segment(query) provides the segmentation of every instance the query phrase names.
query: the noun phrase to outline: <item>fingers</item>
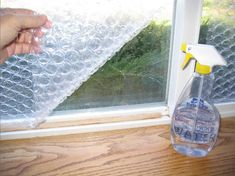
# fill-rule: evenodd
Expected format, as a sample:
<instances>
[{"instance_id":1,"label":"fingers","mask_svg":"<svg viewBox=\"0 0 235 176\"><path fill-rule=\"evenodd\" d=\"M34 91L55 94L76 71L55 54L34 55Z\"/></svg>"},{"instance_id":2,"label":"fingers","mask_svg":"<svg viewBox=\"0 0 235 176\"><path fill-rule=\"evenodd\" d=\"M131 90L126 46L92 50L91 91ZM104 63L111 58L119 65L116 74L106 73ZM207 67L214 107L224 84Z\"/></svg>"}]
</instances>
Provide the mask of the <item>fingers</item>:
<instances>
[{"instance_id":1,"label":"fingers","mask_svg":"<svg viewBox=\"0 0 235 176\"><path fill-rule=\"evenodd\" d=\"M0 65L4 63L7 59L9 56L8 57L8 53L7 49L2 49L4 50L0 50Z\"/></svg>"},{"instance_id":2,"label":"fingers","mask_svg":"<svg viewBox=\"0 0 235 176\"><path fill-rule=\"evenodd\" d=\"M0 51L0 64L3 64L7 59L13 55L20 54L35 53L39 53L41 50L40 46L38 41L37 41L33 38L31 43L23 43L25 42L19 43L20 42L16 43L17 42L12 43ZM24 36L25 38L30 37L28 36ZM20 39L21 41L26 40L24 39Z\"/></svg>"},{"instance_id":3,"label":"fingers","mask_svg":"<svg viewBox=\"0 0 235 176\"><path fill-rule=\"evenodd\" d=\"M44 32L40 29L42 28L36 28L34 31L34 36L37 37L41 38L44 34Z\"/></svg>"},{"instance_id":4,"label":"fingers","mask_svg":"<svg viewBox=\"0 0 235 176\"><path fill-rule=\"evenodd\" d=\"M42 26L48 29L52 27L52 22L49 20L47 20L45 24Z\"/></svg>"},{"instance_id":5,"label":"fingers","mask_svg":"<svg viewBox=\"0 0 235 176\"><path fill-rule=\"evenodd\" d=\"M40 45L40 41L37 40L33 37L31 41L32 42L27 42L27 41L23 43L15 43L15 47L14 50L13 55L16 54L20 54L35 53L39 53L41 50Z\"/></svg>"},{"instance_id":6,"label":"fingers","mask_svg":"<svg viewBox=\"0 0 235 176\"><path fill-rule=\"evenodd\" d=\"M12 55L19 54L25 54L30 52L33 46L31 44L23 43L18 43L16 44L14 43L12 44L0 51L0 64L3 64L7 59L8 58L12 56Z\"/></svg>"},{"instance_id":7,"label":"fingers","mask_svg":"<svg viewBox=\"0 0 235 176\"><path fill-rule=\"evenodd\" d=\"M11 14L19 17L20 18L17 18L21 20L19 24L21 28L22 25L22 28L32 28L40 26L42 26L46 28L50 28L52 25L51 21L47 20L47 17L44 15L40 15L35 12L35 11L28 9L19 8L15 9L11 8L1 8L0 10L0 14L4 15L5 14ZM27 19L23 19L26 18L27 16ZM26 23L26 24L23 23L27 22Z\"/></svg>"},{"instance_id":8,"label":"fingers","mask_svg":"<svg viewBox=\"0 0 235 176\"><path fill-rule=\"evenodd\" d=\"M34 34L28 30L25 30L23 31L19 34L17 41L16 39L17 44L18 43L32 43L32 40L34 36Z\"/></svg>"},{"instance_id":9,"label":"fingers","mask_svg":"<svg viewBox=\"0 0 235 176\"><path fill-rule=\"evenodd\" d=\"M18 27L21 29L31 28L35 28L42 27L40 26L46 25L46 24L48 20L46 16L44 15L18 15L17 18Z\"/></svg>"},{"instance_id":10,"label":"fingers","mask_svg":"<svg viewBox=\"0 0 235 176\"><path fill-rule=\"evenodd\" d=\"M41 27L47 28L51 28L52 24L47 18L47 16L43 15L37 15L34 11L26 9L8 9L10 8L2 9L0 7L1 23L1 30L0 55L0 63L4 62L7 58L15 54L20 54L29 53L33 51L37 53L41 51L39 44L38 38L40 38L45 34L41 29Z\"/></svg>"},{"instance_id":11,"label":"fingers","mask_svg":"<svg viewBox=\"0 0 235 176\"><path fill-rule=\"evenodd\" d=\"M23 43L17 43L15 46L15 50L13 54L13 55L16 54L25 54L30 52L32 47L32 45L31 44Z\"/></svg>"},{"instance_id":12,"label":"fingers","mask_svg":"<svg viewBox=\"0 0 235 176\"><path fill-rule=\"evenodd\" d=\"M33 46L32 44L22 43L14 43L10 45L3 50L4 54L4 56L9 57L16 54L23 54L30 53L31 50Z\"/></svg>"},{"instance_id":13,"label":"fingers","mask_svg":"<svg viewBox=\"0 0 235 176\"><path fill-rule=\"evenodd\" d=\"M34 13L34 11L27 9L20 8L14 9L16 8L12 9L14 8L3 8L2 10L1 8L1 13L8 14L20 14L24 15L22 14L27 15L33 15Z\"/></svg>"},{"instance_id":14,"label":"fingers","mask_svg":"<svg viewBox=\"0 0 235 176\"><path fill-rule=\"evenodd\" d=\"M23 31L19 33L17 40L16 38L16 43L34 43L34 45L36 41L39 46L39 41L41 40L37 40L43 37L44 33L44 32L41 31L41 28L37 28L33 30L29 29L27 30L23 30Z\"/></svg>"},{"instance_id":15,"label":"fingers","mask_svg":"<svg viewBox=\"0 0 235 176\"><path fill-rule=\"evenodd\" d=\"M20 54L26 54L31 52L34 51L35 53L40 51L40 50L39 46L35 46L31 44L25 43L12 43L12 44L8 46L0 51L0 64L3 64L7 59L13 55Z\"/></svg>"}]
</instances>

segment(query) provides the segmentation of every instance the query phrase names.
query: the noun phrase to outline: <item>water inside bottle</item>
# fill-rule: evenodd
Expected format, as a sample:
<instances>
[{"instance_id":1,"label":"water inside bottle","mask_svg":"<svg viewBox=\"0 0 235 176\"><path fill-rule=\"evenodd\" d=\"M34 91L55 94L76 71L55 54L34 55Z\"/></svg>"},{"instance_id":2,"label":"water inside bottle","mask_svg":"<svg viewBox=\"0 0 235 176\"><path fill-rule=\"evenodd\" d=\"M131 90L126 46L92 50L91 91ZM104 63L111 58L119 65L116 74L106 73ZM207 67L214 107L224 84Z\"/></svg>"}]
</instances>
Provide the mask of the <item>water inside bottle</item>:
<instances>
[{"instance_id":1,"label":"water inside bottle","mask_svg":"<svg viewBox=\"0 0 235 176\"><path fill-rule=\"evenodd\" d=\"M215 142L217 137L219 125L219 118L216 113L212 105L200 98L198 103L198 98L190 98L176 107L173 116L173 123L171 131L172 143L175 149L179 152L186 155L193 156L197 157L206 156L211 149Z\"/></svg>"}]
</instances>

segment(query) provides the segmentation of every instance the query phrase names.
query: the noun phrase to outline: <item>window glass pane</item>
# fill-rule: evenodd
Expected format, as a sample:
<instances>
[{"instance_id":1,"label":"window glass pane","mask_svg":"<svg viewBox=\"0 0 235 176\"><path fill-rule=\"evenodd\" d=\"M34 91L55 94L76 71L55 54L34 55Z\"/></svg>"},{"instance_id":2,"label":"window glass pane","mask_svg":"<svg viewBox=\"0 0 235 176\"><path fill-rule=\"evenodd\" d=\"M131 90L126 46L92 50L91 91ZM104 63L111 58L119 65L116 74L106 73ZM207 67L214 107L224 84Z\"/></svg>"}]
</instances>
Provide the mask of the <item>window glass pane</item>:
<instances>
[{"instance_id":1,"label":"window glass pane","mask_svg":"<svg viewBox=\"0 0 235 176\"><path fill-rule=\"evenodd\" d=\"M60 105L55 110L75 109L101 107L119 105L136 104L143 103L164 102L166 98L166 87L167 79L168 63L170 40L171 22L170 15L161 20L154 20L135 37L121 48L123 49L118 52L86 82Z\"/></svg>"},{"instance_id":2,"label":"window glass pane","mask_svg":"<svg viewBox=\"0 0 235 176\"><path fill-rule=\"evenodd\" d=\"M228 64L227 67L220 67L216 66L213 70L215 77L215 81L214 88L212 96L215 102L228 102L235 101L235 0L205 0L203 7L203 12L199 42L201 43L214 45L220 53L226 60Z\"/></svg>"},{"instance_id":3,"label":"window glass pane","mask_svg":"<svg viewBox=\"0 0 235 176\"><path fill-rule=\"evenodd\" d=\"M30 54L14 56L2 65L0 67L0 111L1 119L7 119L22 118L26 119L31 118L37 121L41 121L60 103L73 93L84 81L88 81L64 103L56 110L62 110L131 104L155 102L164 102L165 98L166 86L169 45L173 4L173 0L138 0L134 1L130 0L76 0L64 1L64 0L52 1L10 0L1 2L2 7L29 8L45 14L53 21L53 25L52 29L48 30L42 40L42 52L39 54ZM87 79L93 74L95 74L88 80Z\"/></svg>"},{"instance_id":4,"label":"window glass pane","mask_svg":"<svg viewBox=\"0 0 235 176\"><path fill-rule=\"evenodd\" d=\"M147 103L160 102L164 102L166 98L166 89L168 65L171 25L171 14L170 7L165 7L170 13L164 18L160 20L155 19L134 38L122 47L115 55L86 82L60 105L55 110L76 109L100 107L133 104Z\"/></svg>"}]
</instances>

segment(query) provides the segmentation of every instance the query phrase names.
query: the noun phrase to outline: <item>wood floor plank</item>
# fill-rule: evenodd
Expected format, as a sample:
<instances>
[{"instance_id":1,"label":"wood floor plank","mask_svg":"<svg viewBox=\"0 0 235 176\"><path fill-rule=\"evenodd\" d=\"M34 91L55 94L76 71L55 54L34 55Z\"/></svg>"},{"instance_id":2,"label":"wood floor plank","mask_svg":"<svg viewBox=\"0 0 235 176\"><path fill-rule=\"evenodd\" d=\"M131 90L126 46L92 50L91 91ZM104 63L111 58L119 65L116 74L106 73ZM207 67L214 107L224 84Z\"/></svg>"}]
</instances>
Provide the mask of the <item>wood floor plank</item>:
<instances>
[{"instance_id":1,"label":"wood floor plank","mask_svg":"<svg viewBox=\"0 0 235 176\"><path fill-rule=\"evenodd\" d=\"M169 134L169 126L165 125L161 126L133 129L94 133L62 136L53 137L37 138L23 140L5 141L0 141L0 176L16 175L23 176L51 176L55 175L72 176L135 176L170 176L174 175L179 176L197 176L201 175L208 176L235 176L235 118L230 118L222 121L219 137L215 148L206 158L191 158L183 156L175 152L170 145Z\"/></svg>"}]
</instances>

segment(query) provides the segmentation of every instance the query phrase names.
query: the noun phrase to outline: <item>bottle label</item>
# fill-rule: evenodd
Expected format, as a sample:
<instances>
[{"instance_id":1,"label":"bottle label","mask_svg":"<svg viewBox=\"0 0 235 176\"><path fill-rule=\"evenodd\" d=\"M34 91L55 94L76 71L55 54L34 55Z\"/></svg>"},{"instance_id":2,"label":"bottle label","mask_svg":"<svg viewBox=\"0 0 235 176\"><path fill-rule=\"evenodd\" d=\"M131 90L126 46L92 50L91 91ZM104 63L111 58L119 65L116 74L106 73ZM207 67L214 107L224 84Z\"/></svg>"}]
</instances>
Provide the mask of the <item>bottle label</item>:
<instances>
[{"instance_id":1,"label":"bottle label","mask_svg":"<svg viewBox=\"0 0 235 176\"><path fill-rule=\"evenodd\" d=\"M216 116L213 107L207 102L202 99L199 99L194 97L190 99L189 99L176 107L173 116L174 121L173 122L173 128L175 135L179 137L182 141L205 144L205 143L209 143L215 141L217 135L219 124L219 120Z\"/></svg>"},{"instance_id":2,"label":"bottle label","mask_svg":"<svg viewBox=\"0 0 235 176\"><path fill-rule=\"evenodd\" d=\"M187 102L186 103L186 107L192 108L191 107L195 108L195 107L199 106L200 109L207 110L208 108L208 106L206 106L203 99L200 99L199 101L199 105L198 103L198 99L197 98L193 98Z\"/></svg>"}]
</instances>

